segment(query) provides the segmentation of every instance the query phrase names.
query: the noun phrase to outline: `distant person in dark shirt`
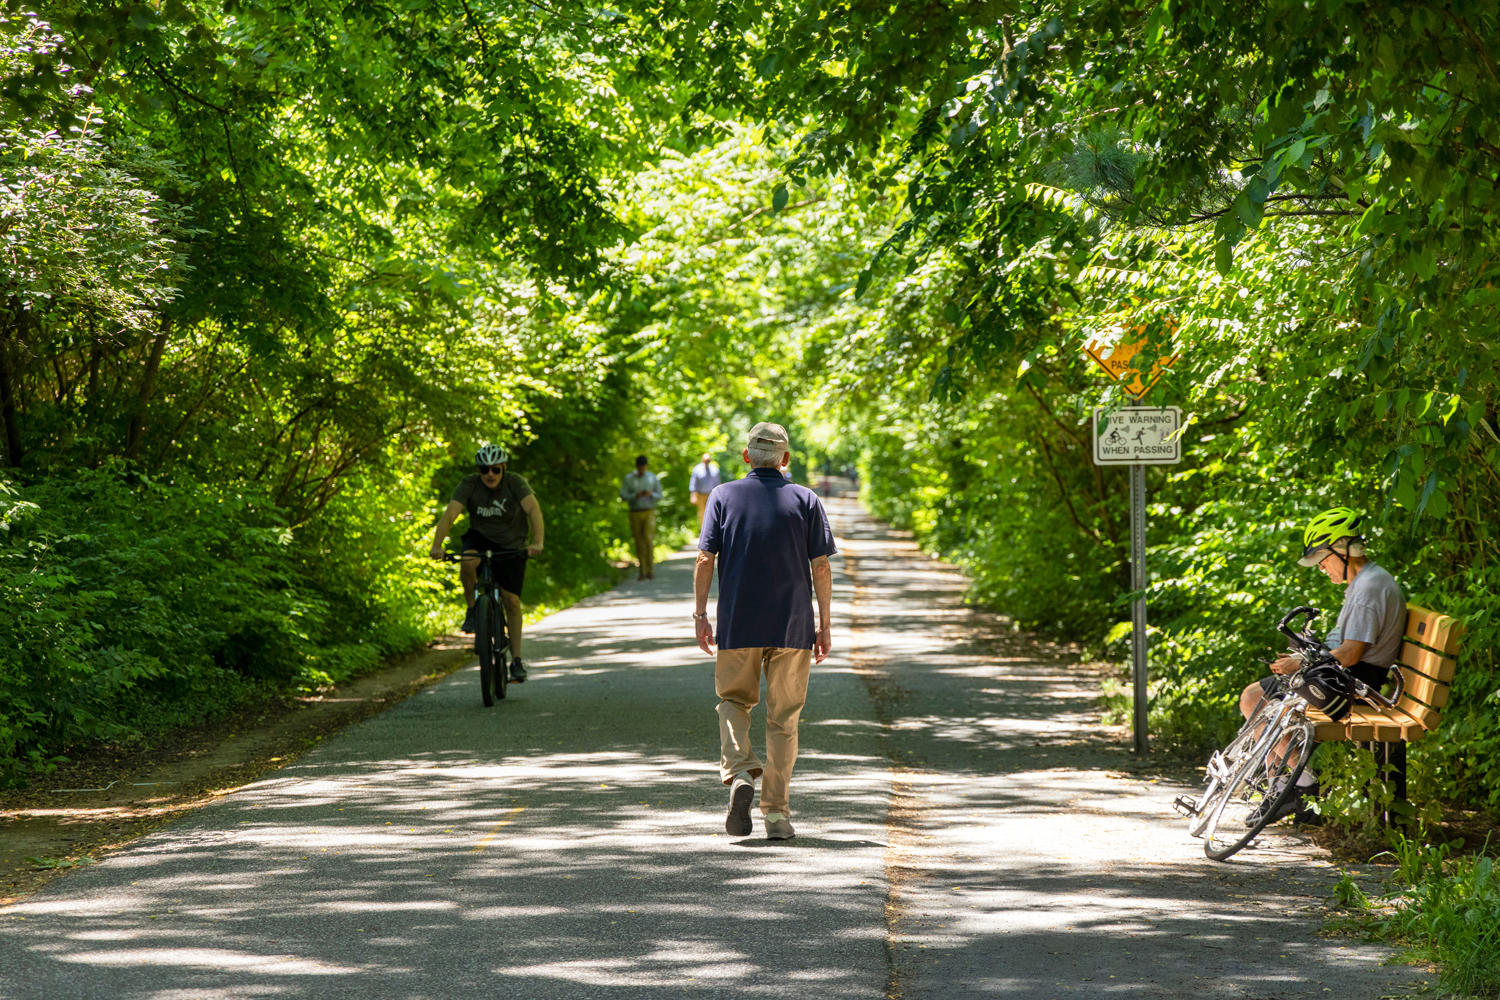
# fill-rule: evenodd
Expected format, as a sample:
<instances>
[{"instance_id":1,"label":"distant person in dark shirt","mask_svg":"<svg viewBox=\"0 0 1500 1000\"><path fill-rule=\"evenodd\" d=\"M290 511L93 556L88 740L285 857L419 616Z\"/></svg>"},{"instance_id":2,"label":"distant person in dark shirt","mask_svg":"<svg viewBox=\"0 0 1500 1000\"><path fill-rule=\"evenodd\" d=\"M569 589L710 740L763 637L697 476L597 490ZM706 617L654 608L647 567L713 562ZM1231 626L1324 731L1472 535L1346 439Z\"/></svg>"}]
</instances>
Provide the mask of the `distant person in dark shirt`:
<instances>
[{"instance_id":1,"label":"distant person in dark shirt","mask_svg":"<svg viewBox=\"0 0 1500 1000\"><path fill-rule=\"evenodd\" d=\"M511 680L524 681L527 675L521 659L521 636L523 617L521 598L527 558L543 551L544 525L542 513L535 496L525 479L508 469L509 453L494 444L485 444L476 453L477 473L464 478L454 491L445 512L436 527L430 555L436 560L444 556L443 544L457 518L467 510L470 516L469 527L462 539L463 557L460 573L468 606L462 631L474 632L473 610L478 582L479 557L467 554L496 549L504 554L492 558L492 567L501 590L512 657Z\"/></svg>"},{"instance_id":2,"label":"distant person in dark shirt","mask_svg":"<svg viewBox=\"0 0 1500 1000\"><path fill-rule=\"evenodd\" d=\"M829 557L837 551L824 508L814 492L785 480L781 471L790 461L789 436L782 425L761 422L751 429L742 457L751 468L746 478L720 485L708 495L694 575L696 640L701 649L716 657L715 682L720 723L722 783L731 789L725 831L734 836L749 836L756 778L763 778L760 805L767 839L785 840L795 836L790 820L789 783L798 751L798 721L805 702L812 661L822 662L829 652L832 576ZM766 689L766 760L764 765L752 749L749 715L759 701L763 675ZM709 621L707 603L717 564L719 586L717 638Z\"/></svg>"}]
</instances>

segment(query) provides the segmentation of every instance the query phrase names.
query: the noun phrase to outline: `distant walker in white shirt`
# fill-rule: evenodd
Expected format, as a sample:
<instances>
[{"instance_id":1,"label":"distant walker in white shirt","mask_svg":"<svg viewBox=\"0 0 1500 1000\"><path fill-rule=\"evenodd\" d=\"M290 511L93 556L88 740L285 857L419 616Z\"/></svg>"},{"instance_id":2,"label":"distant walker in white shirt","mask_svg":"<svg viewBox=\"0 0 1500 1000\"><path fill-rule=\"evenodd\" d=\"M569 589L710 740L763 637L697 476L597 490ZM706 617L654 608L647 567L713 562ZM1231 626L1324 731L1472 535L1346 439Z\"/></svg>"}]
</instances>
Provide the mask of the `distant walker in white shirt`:
<instances>
[{"instance_id":1,"label":"distant walker in white shirt","mask_svg":"<svg viewBox=\"0 0 1500 1000\"><path fill-rule=\"evenodd\" d=\"M659 478L648 470L648 457L644 454L636 456L634 472L626 474L622 482L619 495L628 505L631 531L638 562L638 580L654 579L654 553L655 509L663 494Z\"/></svg>"}]
</instances>

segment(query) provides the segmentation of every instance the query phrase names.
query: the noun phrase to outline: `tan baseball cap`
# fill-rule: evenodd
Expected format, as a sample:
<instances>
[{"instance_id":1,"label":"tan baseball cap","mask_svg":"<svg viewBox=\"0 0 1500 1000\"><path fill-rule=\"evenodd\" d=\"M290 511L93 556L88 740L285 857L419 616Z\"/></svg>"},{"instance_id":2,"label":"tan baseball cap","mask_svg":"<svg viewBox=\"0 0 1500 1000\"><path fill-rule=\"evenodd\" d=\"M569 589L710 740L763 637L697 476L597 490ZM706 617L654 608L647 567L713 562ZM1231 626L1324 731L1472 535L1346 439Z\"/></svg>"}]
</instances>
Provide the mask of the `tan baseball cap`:
<instances>
[{"instance_id":1,"label":"tan baseball cap","mask_svg":"<svg viewBox=\"0 0 1500 1000\"><path fill-rule=\"evenodd\" d=\"M768 422L760 422L753 426L748 434L747 448L760 450L773 449L789 450L790 446L788 433L782 425Z\"/></svg>"}]
</instances>

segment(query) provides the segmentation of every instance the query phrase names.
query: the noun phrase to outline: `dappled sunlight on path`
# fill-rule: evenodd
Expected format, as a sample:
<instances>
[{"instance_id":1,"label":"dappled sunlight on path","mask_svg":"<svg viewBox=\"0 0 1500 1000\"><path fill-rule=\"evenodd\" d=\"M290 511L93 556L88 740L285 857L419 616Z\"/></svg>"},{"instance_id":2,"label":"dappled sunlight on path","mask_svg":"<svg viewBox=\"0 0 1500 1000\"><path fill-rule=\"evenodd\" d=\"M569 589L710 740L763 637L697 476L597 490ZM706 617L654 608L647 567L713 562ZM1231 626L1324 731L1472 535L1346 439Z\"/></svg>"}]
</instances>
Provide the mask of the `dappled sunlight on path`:
<instances>
[{"instance_id":1,"label":"dappled sunlight on path","mask_svg":"<svg viewBox=\"0 0 1500 1000\"><path fill-rule=\"evenodd\" d=\"M879 997L886 983L883 857L889 774L863 686L836 660L815 677L793 794L800 836L785 844L723 834L724 791L718 782L712 663L692 642L691 555L659 564L655 581L627 585L548 618L526 633L530 678L493 709L481 708L473 665L253 786L0 914L0 958L7 997L518 997L753 996L772 983L793 983L827 997Z\"/></svg>"},{"instance_id":2,"label":"dappled sunlight on path","mask_svg":"<svg viewBox=\"0 0 1500 1000\"><path fill-rule=\"evenodd\" d=\"M1169 805L1179 788L1153 778L1131 754L1129 733L1098 724L1098 675L1063 649L1015 633L1001 617L964 607L962 577L840 498L829 504L843 554L835 561L834 656L814 670L792 791L798 837L787 843L724 835L711 661L692 644L691 551L659 563L656 581L632 582L552 616L526 632L530 679L492 709L481 707L473 664L293 763L0 913L0 998L55 998L518 998L841 998L1096 997L1292 1000L1397 997L1420 976L1409 968L1381 966L1382 949L1318 936L1323 900L1334 878L1325 860L1290 828L1275 828L1227 865L1208 862Z\"/></svg>"},{"instance_id":3,"label":"dappled sunlight on path","mask_svg":"<svg viewBox=\"0 0 1500 1000\"><path fill-rule=\"evenodd\" d=\"M1001 618L964 607L962 577L851 508L841 510L848 535L843 545L856 586L857 663L873 693L897 774L888 861L893 887L891 939L901 996L914 998L1120 996L1135 998L1367 998L1386 996L1421 977L1409 968L1383 966L1384 949L1319 937L1323 903L1335 874L1316 850L1286 827L1274 828L1229 866L1207 861L1169 804L1179 789L1143 776L1126 730L1099 725L1099 675L1067 652L1012 632Z\"/></svg>"}]
</instances>

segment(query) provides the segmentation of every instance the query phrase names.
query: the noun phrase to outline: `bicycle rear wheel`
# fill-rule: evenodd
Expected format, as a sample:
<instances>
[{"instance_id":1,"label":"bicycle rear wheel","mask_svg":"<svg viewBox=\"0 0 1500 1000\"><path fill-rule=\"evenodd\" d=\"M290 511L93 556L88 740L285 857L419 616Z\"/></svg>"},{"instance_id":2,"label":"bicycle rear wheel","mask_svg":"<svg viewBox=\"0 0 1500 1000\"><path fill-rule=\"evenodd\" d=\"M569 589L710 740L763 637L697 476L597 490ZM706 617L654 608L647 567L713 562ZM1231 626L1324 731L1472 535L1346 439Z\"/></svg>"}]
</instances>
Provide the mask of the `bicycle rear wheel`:
<instances>
[{"instance_id":1,"label":"bicycle rear wheel","mask_svg":"<svg viewBox=\"0 0 1500 1000\"><path fill-rule=\"evenodd\" d=\"M1296 793L1295 786L1314 747L1314 726L1299 713L1287 714L1266 736L1259 740L1242 765L1225 784L1222 796L1213 806L1204 833L1205 855L1214 860L1225 860L1251 842L1271 820L1279 808Z\"/></svg>"},{"instance_id":2,"label":"bicycle rear wheel","mask_svg":"<svg viewBox=\"0 0 1500 1000\"><path fill-rule=\"evenodd\" d=\"M493 645L493 685L494 697L501 700L505 699L509 674L510 658L503 608L499 601L491 599L490 604L490 612L493 617L491 634L494 638Z\"/></svg>"},{"instance_id":3,"label":"bicycle rear wheel","mask_svg":"<svg viewBox=\"0 0 1500 1000\"><path fill-rule=\"evenodd\" d=\"M478 613L475 634L475 648L479 658L481 694L483 705L488 708L494 704L491 692L495 673L494 642L493 630L494 626L493 601L487 594L481 593L476 599Z\"/></svg>"}]
</instances>

